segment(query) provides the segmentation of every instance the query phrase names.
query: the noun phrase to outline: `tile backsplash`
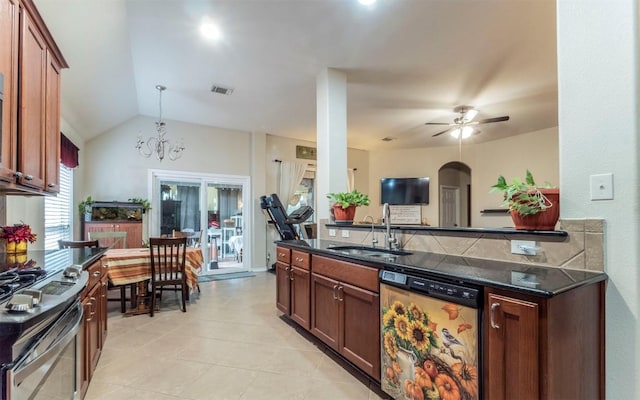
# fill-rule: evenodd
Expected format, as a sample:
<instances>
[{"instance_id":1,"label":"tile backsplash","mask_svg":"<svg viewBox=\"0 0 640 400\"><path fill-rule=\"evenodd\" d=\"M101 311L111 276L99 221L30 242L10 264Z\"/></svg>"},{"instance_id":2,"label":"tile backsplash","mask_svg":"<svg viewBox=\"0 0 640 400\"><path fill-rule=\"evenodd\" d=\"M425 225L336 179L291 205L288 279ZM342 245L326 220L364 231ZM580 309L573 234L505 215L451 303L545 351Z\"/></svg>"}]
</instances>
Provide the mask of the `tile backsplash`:
<instances>
[{"instance_id":1,"label":"tile backsplash","mask_svg":"<svg viewBox=\"0 0 640 400\"><path fill-rule=\"evenodd\" d=\"M445 235L438 231L394 230L404 249L496 260L524 263L532 263L545 266L604 271L604 236L605 222L601 219L560 219L558 229L567 232L568 236L563 238L539 236L535 236L537 255L520 255L511 253L511 240L520 238L510 234L480 233L460 233L456 235L449 233ZM371 230L330 227L336 230L336 236L331 238L325 225L322 223L318 238L370 245L372 238ZM375 234L381 246L384 241L384 232L376 230ZM348 238L342 237L342 230L349 230Z\"/></svg>"}]
</instances>

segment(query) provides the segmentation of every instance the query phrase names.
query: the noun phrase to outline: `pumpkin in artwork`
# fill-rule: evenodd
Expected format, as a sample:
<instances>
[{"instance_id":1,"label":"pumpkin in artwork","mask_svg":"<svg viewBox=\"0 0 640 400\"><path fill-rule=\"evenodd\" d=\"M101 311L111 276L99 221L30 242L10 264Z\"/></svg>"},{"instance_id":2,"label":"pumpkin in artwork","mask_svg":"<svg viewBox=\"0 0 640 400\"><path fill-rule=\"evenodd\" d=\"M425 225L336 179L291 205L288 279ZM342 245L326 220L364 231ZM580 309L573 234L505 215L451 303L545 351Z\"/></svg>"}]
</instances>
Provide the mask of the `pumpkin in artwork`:
<instances>
[{"instance_id":1,"label":"pumpkin in artwork","mask_svg":"<svg viewBox=\"0 0 640 400\"><path fill-rule=\"evenodd\" d=\"M472 398L476 398L478 395L478 374L477 370L474 366L464 363L460 363L453 364L451 368L455 375L458 379L463 388Z\"/></svg>"},{"instance_id":2,"label":"pumpkin in artwork","mask_svg":"<svg viewBox=\"0 0 640 400\"><path fill-rule=\"evenodd\" d=\"M436 376L435 383L439 393L442 400L460 400L461 398L460 390L455 381L449 376L443 373Z\"/></svg>"},{"instance_id":3,"label":"pumpkin in artwork","mask_svg":"<svg viewBox=\"0 0 640 400\"><path fill-rule=\"evenodd\" d=\"M423 362L424 369L429 376L433 379L435 379L438 374L438 370L436 364L431 360L427 360Z\"/></svg>"},{"instance_id":4,"label":"pumpkin in artwork","mask_svg":"<svg viewBox=\"0 0 640 400\"><path fill-rule=\"evenodd\" d=\"M424 400L424 395L422 389L422 387L412 380L406 379L404 385L405 397L410 400Z\"/></svg>"},{"instance_id":5,"label":"pumpkin in artwork","mask_svg":"<svg viewBox=\"0 0 640 400\"><path fill-rule=\"evenodd\" d=\"M415 382L419 385L424 388L430 389L433 387L433 383L430 377L424 369L420 367L415 367Z\"/></svg>"}]
</instances>

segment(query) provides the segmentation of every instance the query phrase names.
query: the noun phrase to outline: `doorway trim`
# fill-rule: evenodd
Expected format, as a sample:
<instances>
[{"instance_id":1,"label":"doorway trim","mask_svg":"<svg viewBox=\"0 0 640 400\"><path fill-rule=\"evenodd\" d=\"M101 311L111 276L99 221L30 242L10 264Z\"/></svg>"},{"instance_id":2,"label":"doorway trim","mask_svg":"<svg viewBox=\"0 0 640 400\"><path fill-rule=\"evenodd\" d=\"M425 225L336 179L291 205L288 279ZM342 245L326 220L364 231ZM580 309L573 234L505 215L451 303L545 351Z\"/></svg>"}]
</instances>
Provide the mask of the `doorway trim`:
<instances>
[{"instance_id":1,"label":"doorway trim","mask_svg":"<svg viewBox=\"0 0 640 400\"><path fill-rule=\"evenodd\" d=\"M439 227L450 227L443 224L445 215L446 207L452 205L445 202L445 193L453 193L454 195L453 209L455 216L455 223L454 227L460 227L460 188L455 186L451 186L441 185L439 192L440 200L439 204L440 214Z\"/></svg>"},{"instance_id":2,"label":"doorway trim","mask_svg":"<svg viewBox=\"0 0 640 400\"><path fill-rule=\"evenodd\" d=\"M201 188L200 193L200 204L206 205L207 188L208 184L219 184L242 185L243 217L244 221L243 228L243 242L242 271L251 271L253 253L253 245L251 241L252 235L252 226L251 221L253 221L251 196L251 180L249 176L217 174L171 170L148 169L148 197L151 201L151 207L148 224L149 237L160 235L160 210L161 206L159 197L160 189L159 183L163 180L177 180L190 183L199 183ZM200 221L204 231L208 226L208 216L206 207L201 207L200 214ZM203 255L205 266L209 261L209 254L205 251ZM228 272L239 272L235 269ZM214 275L222 272L214 271ZM205 267L202 272L207 272Z\"/></svg>"}]
</instances>

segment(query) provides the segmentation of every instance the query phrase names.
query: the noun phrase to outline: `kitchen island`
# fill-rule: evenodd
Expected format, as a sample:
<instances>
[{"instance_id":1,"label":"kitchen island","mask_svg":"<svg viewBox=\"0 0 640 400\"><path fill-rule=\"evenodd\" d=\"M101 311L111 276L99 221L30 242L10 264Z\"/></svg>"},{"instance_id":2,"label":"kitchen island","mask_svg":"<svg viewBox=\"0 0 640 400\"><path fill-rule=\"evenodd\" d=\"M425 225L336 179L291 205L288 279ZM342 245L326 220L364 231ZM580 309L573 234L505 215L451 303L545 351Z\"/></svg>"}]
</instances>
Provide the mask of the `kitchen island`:
<instances>
[{"instance_id":1,"label":"kitchen island","mask_svg":"<svg viewBox=\"0 0 640 400\"><path fill-rule=\"evenodd\" d=\"M401 275L410 274L436 279L451 284L468 285L479 288L481 294L479 352L482 358L478 368L481 379L478 392L491 399L526 398L604 398L604 298L607 276L601 272L550 267L430 253L410 250L402 254L369 254L350 251L345 243L323 240L278 242L276 270L278 309L376 382L394 378L393 373L380 372L380 288L377 278L380 271L390 271Z\"/></svg>"}]
</instances>

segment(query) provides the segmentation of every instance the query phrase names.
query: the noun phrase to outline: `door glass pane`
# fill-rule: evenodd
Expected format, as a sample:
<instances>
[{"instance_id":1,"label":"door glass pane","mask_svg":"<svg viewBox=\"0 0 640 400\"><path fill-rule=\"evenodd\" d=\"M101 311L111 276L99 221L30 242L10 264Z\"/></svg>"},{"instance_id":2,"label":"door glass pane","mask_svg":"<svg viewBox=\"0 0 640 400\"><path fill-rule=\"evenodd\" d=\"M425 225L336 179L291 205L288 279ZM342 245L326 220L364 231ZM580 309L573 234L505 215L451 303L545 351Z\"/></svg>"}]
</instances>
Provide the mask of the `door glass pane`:
<instances>
[{"instance_id":1,"label":"door glass pane","mask_svg":"<svg viewBox=\"0 0 640 400\"><path fill-rule=\"evenodd\" d=\"M243 196L242 185L211 183L207 185L207 242L209 253L209 262L208 267L209 271L226 269L241 268L243 260L243 234L244 230L243 209Z\"/></svg>"},{"instance_id":2,"label":"door glass pane","mask_svg":"<svg viewBox=\"0 0 640 400\"><path fill-rule=\"evenodd\" d=\"M169 181L161 181L160 189L161 193L161 212L160 231L161 235L167 235L171 236L174 231L191 232L197 232L201 230L200 215L200 184L196 183Z\"/></svg>"}]
</instances>

